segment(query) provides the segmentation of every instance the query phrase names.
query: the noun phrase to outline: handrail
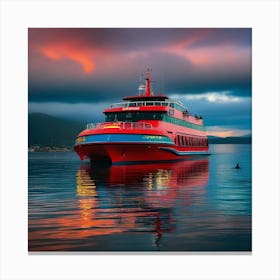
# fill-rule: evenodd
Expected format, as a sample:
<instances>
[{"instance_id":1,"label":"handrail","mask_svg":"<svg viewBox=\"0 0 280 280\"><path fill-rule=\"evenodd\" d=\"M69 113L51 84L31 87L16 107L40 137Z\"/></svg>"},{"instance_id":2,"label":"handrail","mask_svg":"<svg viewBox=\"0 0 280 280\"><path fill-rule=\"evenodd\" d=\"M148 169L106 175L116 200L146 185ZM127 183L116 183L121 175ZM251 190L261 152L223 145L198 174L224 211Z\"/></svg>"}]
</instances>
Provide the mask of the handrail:
<instances>
[{"instance_id":1,"label":"handrail","mask_svg":"<svg viewBox=\"0 0 280 280\"><path fill-rule=\"evenodd\" d=\"M115 103L110 106L110 108L130 107L150 106L165 106L174 108L174 106L175 104L181 108L183 110L185 110L185 108L183 105L176 101L171 101L173 102L167 101L136 101L134 102L133 101L129 102Z\"/></svg>"},{"instance_id":2,"label":"handrail","mask_svg":"<svg viewBox=\"0 0 280 280\"><path fill-rule=\"evenodd\" d=\"M152 124L148 123L140 122L105 122L101 123L88 123L86 127L88 129L102 129L109 128L126 129L151 129L153 128Z\"/></svg>"}]
</instances>

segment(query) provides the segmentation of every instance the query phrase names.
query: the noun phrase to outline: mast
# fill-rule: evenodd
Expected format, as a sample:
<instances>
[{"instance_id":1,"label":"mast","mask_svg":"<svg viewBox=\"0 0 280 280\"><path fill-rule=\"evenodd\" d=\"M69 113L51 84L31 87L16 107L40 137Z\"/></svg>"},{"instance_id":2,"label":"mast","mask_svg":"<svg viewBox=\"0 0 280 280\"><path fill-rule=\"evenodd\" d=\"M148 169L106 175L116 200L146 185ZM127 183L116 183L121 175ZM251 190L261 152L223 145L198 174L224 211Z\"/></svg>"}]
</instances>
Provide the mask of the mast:
<instances>
[{"instance_id":1,"label":"mast","mask_svg":"<svg viewBox=\"0 0 280 280\"><path fill-rule=\"evenodd\" d=\"M151 84L150 73L150 69L147 69L146 85L146 89L145 96L150 96L152 95L151 88Z\"/></svg>"}]
</instances>

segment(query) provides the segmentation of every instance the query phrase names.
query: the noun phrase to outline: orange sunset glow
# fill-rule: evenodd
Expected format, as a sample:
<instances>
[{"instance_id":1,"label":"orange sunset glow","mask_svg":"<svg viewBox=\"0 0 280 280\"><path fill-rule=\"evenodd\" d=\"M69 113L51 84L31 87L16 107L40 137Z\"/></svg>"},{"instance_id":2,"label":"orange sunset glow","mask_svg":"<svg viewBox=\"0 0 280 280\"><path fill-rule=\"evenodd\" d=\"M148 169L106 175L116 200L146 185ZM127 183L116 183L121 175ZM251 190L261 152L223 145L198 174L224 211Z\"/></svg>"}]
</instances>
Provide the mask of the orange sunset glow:
<instances>
[{"instance_id":1,"label":"orange sunset glow","mask_svg":"<svg viewBox=\"0 0 280 280\"><path fill-rule=\"evenodd\" d=\"M68 59L73 61L81 65L83 69L84 73L88 74L94 71L95 67L94 60L93 62L94 51L81 49L78 45L66 43L52 43L54 44L49 44L38 48L38 51L42 53L42 54L50 59L55 60Z\"/></svg>"}]
</instances>

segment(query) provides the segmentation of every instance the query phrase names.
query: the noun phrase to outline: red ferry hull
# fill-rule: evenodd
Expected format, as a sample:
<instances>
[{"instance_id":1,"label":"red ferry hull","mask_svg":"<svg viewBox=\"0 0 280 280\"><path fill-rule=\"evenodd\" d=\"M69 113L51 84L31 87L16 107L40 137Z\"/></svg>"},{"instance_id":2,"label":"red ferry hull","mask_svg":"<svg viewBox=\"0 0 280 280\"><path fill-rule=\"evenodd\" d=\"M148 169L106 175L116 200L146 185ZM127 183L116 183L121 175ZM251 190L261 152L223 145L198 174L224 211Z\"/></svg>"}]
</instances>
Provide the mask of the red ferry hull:
<instances>
[{"instance_id":1,"label":"red ferry hull","mask_svg":"<svg viewBox=\"0 0 280 280\"><path fill-rule=\"evenodd\" d=\"M103 161L107 161L113 164L118 164L139 163L161 161L174 161L178 160L185 159L193 155L207 154L207 148L200 147L198 148L178 149L172 145L152 144L124 143L96 143L92 144L76 145L75 150L81 159L89 158L93 162Z\"/></svg>"}]
</instances>

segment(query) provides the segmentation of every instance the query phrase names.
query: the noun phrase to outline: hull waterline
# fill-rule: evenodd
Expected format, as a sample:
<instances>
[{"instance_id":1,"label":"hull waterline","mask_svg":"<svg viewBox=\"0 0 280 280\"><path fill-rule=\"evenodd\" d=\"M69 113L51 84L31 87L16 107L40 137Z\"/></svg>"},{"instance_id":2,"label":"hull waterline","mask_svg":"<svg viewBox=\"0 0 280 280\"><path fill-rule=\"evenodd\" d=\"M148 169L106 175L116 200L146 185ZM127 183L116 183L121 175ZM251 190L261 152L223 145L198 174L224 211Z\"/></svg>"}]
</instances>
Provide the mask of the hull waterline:
<instances>
[{"instance_id":1,"label":"hull waterline","mask_svg":"<svg viewBox=\"0 0 280 280\"><path fill-rule=\"evenodd\" d=\"M204 148L196 149L177 149L172 145L149 144L125 143L96 143L98 144L76 145L75 150L79 156L82 161L87 158L94 162L107 162L115 165L122 164L133 164L155 162L159 162L183 160L187 159L192 156L199 155L209 155L208 151Z\"/></svg>"}]
</instances>

